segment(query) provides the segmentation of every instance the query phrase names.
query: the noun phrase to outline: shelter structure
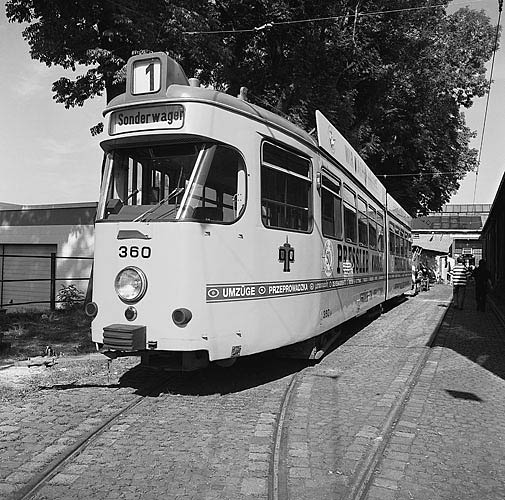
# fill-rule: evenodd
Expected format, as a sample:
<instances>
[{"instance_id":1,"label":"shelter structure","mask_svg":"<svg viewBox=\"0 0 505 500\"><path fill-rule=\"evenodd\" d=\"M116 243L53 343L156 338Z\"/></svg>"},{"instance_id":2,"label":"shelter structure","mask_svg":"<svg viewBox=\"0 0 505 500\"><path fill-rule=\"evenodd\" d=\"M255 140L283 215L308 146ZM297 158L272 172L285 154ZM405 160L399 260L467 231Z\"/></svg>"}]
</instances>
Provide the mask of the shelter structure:
<instances>
[{"instance_id":1,"label":"shelter structure","mask_svg":"<svg viewBox=\"0 0 505 500\"><path fill-rule=\"evenodd\" d=\"M444 206L440 212L432 212L425 216L413 219L412 231L414 255L418 262L428 266L444 281L448 281L448 276L456 258L462 256L467 266L474 267L482 257L482 242L480 238L482 230L487 219L491 208L491 204L449 204Z\"/></svg>"},{"instance_id":2,"label":"shelter structure","mask_svg":"<svg viewBox=\"0 0 505 500\"><path fill-rule=\"evenodd\" d=\"M62 287L72 285L83 294L86 293L91 271L94 246L94 224L97 202L79 203L23 206L8 204L0 204L0 308L8 312L13 310L39 308L54 308L58 306L58 293Z\"/></svg>"}]
</instances>

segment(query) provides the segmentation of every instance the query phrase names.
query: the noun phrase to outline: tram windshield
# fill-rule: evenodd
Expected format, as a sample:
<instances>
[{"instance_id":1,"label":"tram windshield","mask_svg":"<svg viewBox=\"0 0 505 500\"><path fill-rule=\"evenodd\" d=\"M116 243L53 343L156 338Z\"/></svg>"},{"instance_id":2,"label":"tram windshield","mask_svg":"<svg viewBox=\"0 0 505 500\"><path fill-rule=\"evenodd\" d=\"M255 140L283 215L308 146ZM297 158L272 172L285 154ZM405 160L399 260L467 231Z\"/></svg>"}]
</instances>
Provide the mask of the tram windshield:
<instances>
[{"instance_id":1,"label":"tram windshield","mask_svg":"<svg viewBox=\"0 0 505 500\"><path fill-rule=\"evenodd\" d=\"M241 155L230 147L213 143L180 143L119 148L108 153L105 166L101 197L98 212L99 219L114 221L146 221L189 220L212 222L231 223L239 217L245 206L246 183L245 166Z\"/></svg>"}]
</instances>

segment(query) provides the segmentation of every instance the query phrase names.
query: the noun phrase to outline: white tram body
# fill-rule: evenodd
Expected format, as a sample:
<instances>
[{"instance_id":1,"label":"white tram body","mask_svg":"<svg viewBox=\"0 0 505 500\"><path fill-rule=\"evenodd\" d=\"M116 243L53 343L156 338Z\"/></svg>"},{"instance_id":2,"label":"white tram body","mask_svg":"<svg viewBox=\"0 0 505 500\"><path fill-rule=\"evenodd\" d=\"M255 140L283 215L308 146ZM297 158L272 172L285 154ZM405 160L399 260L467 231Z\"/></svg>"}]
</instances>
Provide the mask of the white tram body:
<instances>
[{"instance_id":1,"label":"white tram body","mask_svg":"<svg viewBox=\"0 0 505 500\"><path fill-rule=\"evenodd\" d=\"M205 366L210 361L222 361L307 341L320 339L323 333L411 289L410 238L410 217L389 195L358 154L320 112L316 112L318 140L288 121L246 101L216 91L189 85L180 67L162 52L132 57L127 64L127 92L110 102L105 112L108 137L101 143L105 153L102 184L96 224L92 303L87 308L93 317L92 338L108 356L141 355L144 361L164 359L167 365L186 370Z\"/></svg>"}]
</instances>

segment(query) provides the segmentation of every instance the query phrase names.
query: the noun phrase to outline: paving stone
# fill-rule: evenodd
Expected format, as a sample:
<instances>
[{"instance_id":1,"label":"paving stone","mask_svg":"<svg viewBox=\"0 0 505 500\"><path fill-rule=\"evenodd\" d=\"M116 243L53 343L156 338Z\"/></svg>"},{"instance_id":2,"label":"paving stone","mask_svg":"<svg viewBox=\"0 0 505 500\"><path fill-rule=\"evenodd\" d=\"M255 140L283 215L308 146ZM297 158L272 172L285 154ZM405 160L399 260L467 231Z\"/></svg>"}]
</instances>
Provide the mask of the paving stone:
<instances>
[{"instance_id":1,"label":"paving stone","mask_svg":"<svg viewBox=\"0 0 505 500\"><path fill-rule=\"evenodd\" d=\"M366 500L433 500L453 498L460 500L497 500L505 489L505 385L505 341L503 330L490 313L477 315L472 311L446 309L451 290L445 286L437 286L402 303L360 329L316 365L307 368L292 394L292 405L288 408L281 447L286 453L288 497L294 500L344 500L353 482L382 445ZM37 499L66 500L72 499L163 498L257 500L267 498L275 428L282 396L298 367L270 358L246 362L240 372L204 372L184 375L157 396L151 397L120 417L37 493ZM135 387L110 387L106 385L51 391L0 407L0 496L9 495L89 431L137 397ZM429 358L394 422L388 419L424 353ZM425 347L446 310L438 339L432 348Z\"/></svg>"}]
</instances>

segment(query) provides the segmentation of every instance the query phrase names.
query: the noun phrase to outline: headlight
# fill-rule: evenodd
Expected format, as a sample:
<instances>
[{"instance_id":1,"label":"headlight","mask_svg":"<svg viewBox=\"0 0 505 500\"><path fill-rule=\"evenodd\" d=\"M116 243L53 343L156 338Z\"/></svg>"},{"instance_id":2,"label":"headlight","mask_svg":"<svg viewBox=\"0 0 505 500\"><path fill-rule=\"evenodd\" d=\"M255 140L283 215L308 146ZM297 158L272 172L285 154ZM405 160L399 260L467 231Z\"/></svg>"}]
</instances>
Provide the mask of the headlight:
<instances>
[{"instance_id":1,"label":"headlight","mask_svg":"<svg viewBox=\"0 0 505 500\"><path fill-rule=\"evenodd\" d=\"M139 269L135 267L126 267L117 274L114 285L116 292L121 300L127 303L137 302L143 297L147 289L147 280L145 274Z\"/></svg>"}]
</instances>

